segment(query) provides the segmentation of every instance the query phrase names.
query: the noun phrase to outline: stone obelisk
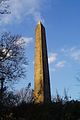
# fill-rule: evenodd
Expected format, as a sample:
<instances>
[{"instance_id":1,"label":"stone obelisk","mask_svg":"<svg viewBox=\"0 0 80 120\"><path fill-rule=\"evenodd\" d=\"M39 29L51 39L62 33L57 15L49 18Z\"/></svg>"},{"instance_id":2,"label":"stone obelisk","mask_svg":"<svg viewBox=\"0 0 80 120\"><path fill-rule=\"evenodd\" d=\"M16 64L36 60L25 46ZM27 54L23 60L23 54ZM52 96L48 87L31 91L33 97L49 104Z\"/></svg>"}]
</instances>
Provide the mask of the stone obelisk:
<instances>
[{"instance_id":1,"label":"stone obelisk","mask_svg":"<svg viewBox=\"0 0 80 120\"><path fill-rule=\"evenodd\" d=\"M47 48L46 41L46 36L45 29L41 22L38 22L35 32L35 56L34 71L34 89L35 103L49 103L51 100L50 83L49 71L48 62Z\"/></svg>"}]
</instances>

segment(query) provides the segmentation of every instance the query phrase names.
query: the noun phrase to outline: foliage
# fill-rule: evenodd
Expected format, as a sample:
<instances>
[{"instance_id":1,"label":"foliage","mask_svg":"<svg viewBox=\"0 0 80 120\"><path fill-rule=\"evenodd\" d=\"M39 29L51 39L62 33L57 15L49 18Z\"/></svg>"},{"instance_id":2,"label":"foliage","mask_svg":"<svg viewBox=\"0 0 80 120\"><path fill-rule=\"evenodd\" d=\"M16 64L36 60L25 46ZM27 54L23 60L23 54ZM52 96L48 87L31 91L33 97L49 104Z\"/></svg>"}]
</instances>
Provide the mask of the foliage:
<instances>
[{"instance_id":1,"label":"foliage","mask_svg":"<svg viewBox=\"0 0 80 120\"><path fill-rule=\"evenodd\" d=\"M31 103L31 99L33 96L28 95L30 94L25 94L30 90L30 84L26 87L27 88L20 91L25 91L18 94L8 93L3 97L5 97L4 106L3 105L2 109L0 107L1 112L0 113L0 119L5 120L79 120L80 118L80 101L75 100L77 101L71 100L71 101L67 99L66 100L68 101L64 102L64 99L61 99L61 101L57 101L45 104L34 104L33 100ZM29 103L27 100L28 97L28 101L30 99ZM1 104L0 106L1 107Z\"/></svg>"},{"instance_id":2,"label":"foliage","mask_svg":"<svg viewBox=\"0 0 80 120\"><path fill-rule=\"evenodd\" d=\"M78 101L71 100L73 101L69 101L64 104L64 105L61 103L55 103L55 102L48 104L31 104L23 103L19 105L14 107L7 112L6 115L7 117L8 115L8 119L11 120L79 120L80 118L80 102Z\"/></svg>"},{"instance_id":3,"label":"foliage","mask_svg":"<svg viewBox=\"0 0 80 120\"><path fill-rule=\"evenodd\" d=\"M14 95L13 92L9 92L6 90L3 94L2 99L0 99L0 119L2 119L2 120L8 117L8 118L9 118L10 114L9 113L9 117L8 115L8 112L10 112L10 109L14 106L16 105L18 98L17 100L17 95Z\"/></svg>"},{"instance_id":4,"label":"foliage","mask_svg":"<svg viewBox=\"0 0 80 120\"><path fill-rule=\"evenodd\" d=\"M26 104L26 103L30 104L28 103L33 103L33 91L34 90L30 89L31 84L29 83L27 87L25 89L21 89L20 92L19 92L15 94L12 92L10 92L6 90L3 95L3 99L0 99L0 119L4 120L8 120L11 119L12 120L13 119L14 120L12 116L12 111L11 113L12 108L15 108L13 107L17 108L17 106L22 106Z\"/></svg>"}]
</instances>

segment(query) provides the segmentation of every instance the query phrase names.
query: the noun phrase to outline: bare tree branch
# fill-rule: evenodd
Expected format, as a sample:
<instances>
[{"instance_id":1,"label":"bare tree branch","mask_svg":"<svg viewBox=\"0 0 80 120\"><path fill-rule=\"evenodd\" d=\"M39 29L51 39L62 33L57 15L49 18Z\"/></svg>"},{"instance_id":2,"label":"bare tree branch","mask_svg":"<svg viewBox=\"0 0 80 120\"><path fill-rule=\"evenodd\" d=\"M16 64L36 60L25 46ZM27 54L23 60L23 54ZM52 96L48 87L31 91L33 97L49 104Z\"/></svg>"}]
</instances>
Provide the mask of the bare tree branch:
<instances>
[{"instance_id":1,"label":"bare tree branch","mask_svg":"<svg viewBox=\"0 0 80 120\"><path fill-rule=\"evenodd\" d=\"M27 59L25 55L25 49L23 45L23 41L23 39L21 39L21 36L17 35L13 35L10 33L5 33L1 36L0 43L0 81L3 77L4 78L6 82L7 81L17 80L17 79L25 76L25 68L24 66L28 65ZM21 41L22 41L21 43L20 41Z\"/></svg>"},{"instance_id":2,"label":"bare tree branch","mask_svg":"<svg viewBox=\"0 0 80 120\"><path fill-rule=\"evenodd\" d=\"M11 12L9 9L10 6L7 4L5 3L10 0L0 0L0 14L3 14L1 15L6 14L10 14Z\"/></svg>"}]
</instances>

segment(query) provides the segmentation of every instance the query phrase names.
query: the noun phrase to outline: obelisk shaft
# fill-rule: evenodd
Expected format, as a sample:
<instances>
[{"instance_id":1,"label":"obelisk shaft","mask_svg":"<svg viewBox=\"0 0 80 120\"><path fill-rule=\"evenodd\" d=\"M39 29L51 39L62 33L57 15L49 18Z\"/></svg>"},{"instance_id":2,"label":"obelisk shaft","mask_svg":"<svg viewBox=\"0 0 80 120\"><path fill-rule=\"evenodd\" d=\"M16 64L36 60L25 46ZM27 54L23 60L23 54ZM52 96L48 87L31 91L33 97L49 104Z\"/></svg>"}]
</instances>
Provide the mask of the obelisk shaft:
<instances>
[{"instance_id":1,"label":"obelisk shaft","mask_svg":"<svg viewBox=\"0 0 80 120\"><path fill-rule=\"evenodd\" d=\"M35 38L36 36L35 45L35 62L34 66L35 64L34 68L35 66L34 71L34 89L35 101L36 103L40 103L43 102L41 103L49 102L51 101L50 86L49 70L48 63L47 49L46 40L45 29L41 22L39 22L36 28L36 32L35 30L36 33Z\"/></svg>"}]
</instances>

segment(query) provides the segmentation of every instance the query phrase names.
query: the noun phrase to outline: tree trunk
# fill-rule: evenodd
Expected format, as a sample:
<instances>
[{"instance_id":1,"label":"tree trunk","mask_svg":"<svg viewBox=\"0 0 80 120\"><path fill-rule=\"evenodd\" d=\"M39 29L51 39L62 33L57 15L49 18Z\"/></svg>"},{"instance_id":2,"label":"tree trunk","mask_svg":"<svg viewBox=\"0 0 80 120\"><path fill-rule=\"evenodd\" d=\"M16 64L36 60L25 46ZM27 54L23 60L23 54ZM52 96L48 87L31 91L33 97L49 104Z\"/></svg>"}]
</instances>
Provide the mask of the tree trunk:
<instances>
[{"instance_id":1,"label":"tree trunk","mask_svg":"<svg viewBox=\"0 0 80 120\"><path fill-rule=\"evenodd\" d=\"M4 78L2 78L4 77L0 78L1 85L0 88L1 86L0 91L0 97L2 101L4 89L3 85L4 87Z\"/></svg>"}]
</instances>

